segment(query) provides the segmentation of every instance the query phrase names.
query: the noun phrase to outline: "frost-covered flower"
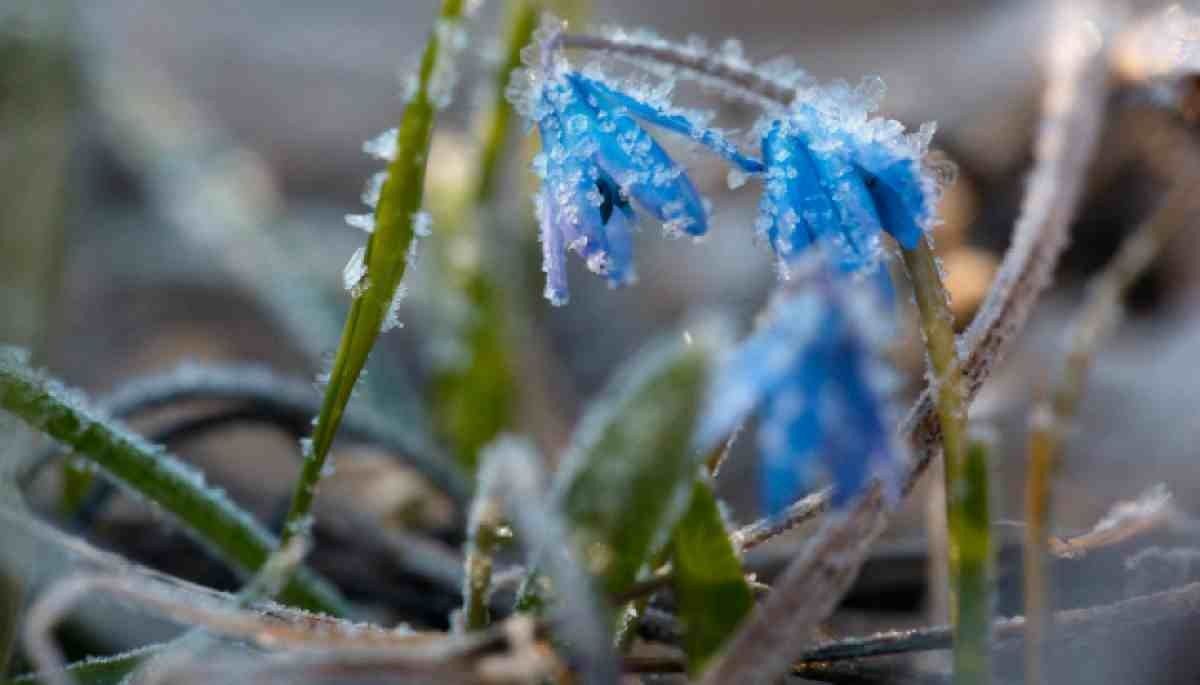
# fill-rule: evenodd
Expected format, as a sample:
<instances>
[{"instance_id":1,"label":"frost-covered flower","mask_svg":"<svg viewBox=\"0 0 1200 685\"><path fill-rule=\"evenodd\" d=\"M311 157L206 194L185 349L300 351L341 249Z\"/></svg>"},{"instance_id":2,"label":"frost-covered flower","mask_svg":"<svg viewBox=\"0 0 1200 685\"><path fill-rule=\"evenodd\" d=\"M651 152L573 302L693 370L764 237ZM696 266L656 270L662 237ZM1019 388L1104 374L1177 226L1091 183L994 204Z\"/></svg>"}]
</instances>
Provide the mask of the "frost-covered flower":
<instances>
[{"instance_id":1,"label":"frost-covered flower","mask_svg":"<svg viewBox=\"0 0 1200 685\"><path fill-rule=\"evenodd\" d=\"M717 370L697 432L696 446L709 451L752 414L759 415L757 434L761 456L760 479L765 510L773 515L781 511L823 475L834 485L833 502L838 507L862 492L873 477L879 477L893 502L899 497L902 451L894 440L885 395L892 376L877 354L889 327L888 314L869 280L847 287L841 277L822 271L799 290L783 291L773 303L764 325L730 353Z\"/></svg>"},{"instance_id":2,"label":"frost-covered flower","mask_svg":"<svg viewBox=\"0 0 1200 685\"><path fill-rule=\"evenodd\" d=\"M757 161L744 157L716 131L697 124L693 119L656 98L634 96L598 77L574 71L554 47L553 33L543 34L536 58L510 93L515 105L539 130L542 147L533 164L542 184L535 198L543 243L546 296L553 304L564 304L568 298L565 251L578 251L592 271L605 276L613 287L635 280L632 242L636 219L631 201L661 221L668 235L703 235L708 229L707 203L703 200L682 167L678 166L638 120L685 134L752 172L762 170Z\"/></svg>"},{"instance_id":3,"label":"frost-covered flower","mask_svg":"<svg viewBox=\"0 0 1200 685\"><path fill-rule=\"evenodd\" d=\"M882 95L882 81L870 78L855 90L842 83L805 89L783 113L775 113L761 124L765 187L756 228L785 263L804 253L814 242L823 244L844 272L874 267L880 253L880 229L888 232L906 249L914 248L934 222L938 183L923 167L923 159L934 130L933 124L923 125L916 133L906 134L900 122L872 116Z\"/></svg>"}]
</instances>

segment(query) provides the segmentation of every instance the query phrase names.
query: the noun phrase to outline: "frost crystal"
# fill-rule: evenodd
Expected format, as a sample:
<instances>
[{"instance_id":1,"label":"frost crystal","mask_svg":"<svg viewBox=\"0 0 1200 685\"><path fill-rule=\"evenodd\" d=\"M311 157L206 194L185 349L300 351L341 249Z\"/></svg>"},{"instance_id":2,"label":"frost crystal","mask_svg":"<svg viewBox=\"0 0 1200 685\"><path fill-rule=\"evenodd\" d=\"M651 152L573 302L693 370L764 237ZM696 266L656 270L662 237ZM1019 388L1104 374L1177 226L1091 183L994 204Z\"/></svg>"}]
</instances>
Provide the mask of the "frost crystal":
<instances>
[{"instance_id":1,"label":"frost crystal","mask_svg":"<svg viewBox=\"0 0 1200 685\"><path fill-rule=\"evenodd\" d=\"M381 332L386 332L398 328L402 328L403 324L399 319L399 310L400 306L407 294L407 286L402 282L397 288L393 296L381 326Z\"/></svg>"},{"instance_id":2,"label":"frost crystal","mask_svg":"<svg viewBox=\"0 0 1200 685\"><path fill-rule=\"evenodd\" d=\"M367 154L373 157L386 161L391 161L395 159L397 145L398 133L397 128L392 128L385 131L374 138L363 143L362 149Z\"/></svg>"},{"instance_id":3,"label":"frost crystal","mask_svg":"<svg viewBox=\"0 0 1200 685\"><path fill-rule=\"evenodd\" d=\"M366 275L368 271L364 262L366 247L359 247L352 255L343 270L343 284L345 289L351 292L352 296L358 298L366 289L367 283Z\"/></svg>"},{"instance_id":4,"label":"frost crystal","mask_svg":"<svg viewBox=\"0 0 1200 685\"><path fill-rule=\"evenodd\" d=\"M841 278L823 267L812 269L819 257L799 265L811 281L799 292L786 293L774 302L765 325L729 354L719 368L698 426L696 444L702 451L714 448L752 413L759 414L758 440L761 457L761 484L765 508L771 515L780 512L803 491L812 487L821 472L834 483L834 505L841 506L863 491L873 477L881 478L888 496L898 500L901 479L900 446L893 441L887 405L883 398L892 376L875 351L881 342L879 321L889 317L870 288L846 288Z\"/></svg>"},{"instance_id":5,"label":"frost crystal","mask_svg":"<svg viewBox=\"0 0 1200 685\"><path fill-rule=\"evenodd\" d=\"M431 235L432 229L432 216L426 211L417 211L412 218L412 228L415 236L424 237Z\"/></svg>"},{"instance_id":6,"label":"frost crystal","mask_svg":"<svg viewBox=\"0 0 1200 685\"><path fill-rule=\"evenodd\" d=\"M375 229L375 220L373 214L367 213L365 214L346 214L344 218L346 224L350 226L364 231L369 234L373 233Z\"/></svg>"}]
</instances>

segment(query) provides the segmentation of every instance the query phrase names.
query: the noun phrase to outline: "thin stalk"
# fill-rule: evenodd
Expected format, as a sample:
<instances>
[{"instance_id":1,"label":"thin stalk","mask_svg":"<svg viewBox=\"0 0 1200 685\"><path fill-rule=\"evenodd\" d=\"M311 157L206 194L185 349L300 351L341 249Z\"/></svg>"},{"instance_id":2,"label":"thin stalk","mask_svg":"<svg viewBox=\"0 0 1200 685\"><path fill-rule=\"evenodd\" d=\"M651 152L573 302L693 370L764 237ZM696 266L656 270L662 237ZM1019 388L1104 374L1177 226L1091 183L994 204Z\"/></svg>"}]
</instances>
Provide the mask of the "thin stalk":
<instances>
[{"instance_id":1,"label":"thin stalk","mask_svg":"<svg viewBox=\"0 0 1200 685\"><path fill-rule=\"evenodd\" d=\"M446 222L450 230L437 247L449 286L457 290L470 306L456 332L465 351L464 360L442 367L432 380L434 416L439 434L450 444L461 466L474 472L479 450L512 424L516 409L511 399L517 395L510 317L502 290L486 267L490 245L485 230L489 208L496 193L501 164L510 146L513 110L505 95L512 72L521 65L521 52L531 41L539 19L538 3L531 0L510 0L503 57L490 86L490 99L481 117L480 138L474 189L463 202L454 204Z\"/></svg>"},{"instance_id":2,"label":"thin stalk","mask_svg":"<svg viewBox=\"0 0 1200 685\"><path fill-rule=\"evenodd\" d=\"M1167 192L1158 210L1127 237L1112 260L1089 284L1087 299L1068 330L1066 358L1051 397L1040 400L1031 414L1026 485L1026 523L1024 543L1024 586L1025 612L1029 622L1025 658L1026 682L1032 685L1044 682L1044 647L1048 642L1049 614L1047 565L1049 520L1052 507L1052 477L1061 459L1066 436L1077 414L1089 371L1099 345L1117 324L1121 313L1121 299L1179 229L1187 225L1200 213L1200 206L1190 188L1179 184Z\"/></svg>"},{"instance_id":3,"label":"thin stalk","mask_svg":"<svg viewBox=\"0 0 1200 685\"><path fill-rule=\"evenodd\" d=\"M4 358L0 349L0 407L27 422L30 426L71 447L82 457L90 459L130 491L151 501L174 516L193 536L240 572L253 573L267 560L276 545L274 538L256 521L217 490L204 484L203 476L158 447L85 407L77 394L25 366L19 359ZM345 614L348 607L330 584L303 570L284 588L283 599L298 606L334 614Z\"/></svg>"},{"instance_id":4,"label":"thin stalk","mask_svg":"<svg viewBox=\"0 0 1200 685\"><path fill-rule=\"evenodd\" d=\"M521 66L521 50L531 42L539 20L539 4L531 0L510 0L508 14L504 58L497 72L490 105L482 126L479 163L474 194L474 204L478 207L486 207L495 196L496 179L509 136L513 111L507 100L505 93L512 72Z\"/></svg>"},{"instance_id":5,"label":"thin stalk","mask_svg":"<svg viewBox=\"0 0 1200 685\"><path fill-rule=\"evenodd\" d=\"M983 685L990 682L991 666L992 586L991 582L993 550L991 533L988 476L988 444L980 440L972 440L967 448L961 476L962 491L947 495L950 537L958 541L957 613L954 621L953 671L955 683Z\"/></svg>"},{"instance_id":6,"label":"thin stalk","mask_svg":"<svg viewBox=\"0 0 1200 685\"><path fill-rule=\"evenodd\" d=\"M464 565L463 595L464 599L463 628L468 631L482 630L489 625L491 618L488 604L493 568L493 556L500 543L511 536L503 524L500 502L493 497L479 497L473 507L469 527L470 532Z\"/></svg>"},{"instance_id":7,"label":"thin stalk","mask_svg":"<svg viewBox=\"0 0 1200 685\"><path fill-rule=\"evenodd\" d=\"M441 57L442 40L457 24L463 13L463 0L444 0L435 30L429 36L421 61L415 93L405 108L398 129L395 156L389 166L375 214L375 230L368 239L365 254L365 291L355 299L347 317L309 449L293 492L291 504L282 533L284 542L307 527L317 485L321 478L327 456L353 389L392 306L393 299L407 266L407 256L414 238L414 215L422 205L424 181L436 110L431 94L431 85Z\"/></svg>"},{"instance_id":8,"label":"thin stalk","mask_svg":"<svg viewBox=\"0 0 1200 685\"><path fill-rule=\"evenodd\" d=\"M983 526L983 551L990 547L986 517L987 481L987 464L968 469L966 449L966 404L963 393L963 378L953 325L954 321L940 277L939 267L929 241L922 241L916 249L901 251L915 294L932 377L930 383L936 398L936 410L940 426L944 469L943 478L948 529L947 558L951 588L948 616L957 629L954 656L956 683L986 683L986 672L981 674L975 667L980 652L986 654L986 624L964 622L978 614L987 615L986 599L989 594L987 574L976 569L968 572L963 568L964 555L976 553L979 542L971 537L978 534L977 526L970 525L972 499L981 497L985 508ZM986 460L986 450L978 450L977 459ZM967 671L960 673L959 664L969 667Z\"/></svg>"}]
</instances>

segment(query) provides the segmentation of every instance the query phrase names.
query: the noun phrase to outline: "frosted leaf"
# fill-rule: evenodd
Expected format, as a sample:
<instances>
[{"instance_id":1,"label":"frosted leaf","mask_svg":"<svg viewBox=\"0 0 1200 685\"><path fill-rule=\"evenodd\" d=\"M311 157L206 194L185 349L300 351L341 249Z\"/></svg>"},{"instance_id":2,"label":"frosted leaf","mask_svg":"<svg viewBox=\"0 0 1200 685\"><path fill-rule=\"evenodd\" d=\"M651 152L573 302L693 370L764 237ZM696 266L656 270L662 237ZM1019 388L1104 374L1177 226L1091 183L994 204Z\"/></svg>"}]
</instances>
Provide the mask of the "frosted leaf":
<instances>
[{"instance_id":1,"label":"frosted leaf","mask_svg":"<svg viewBox=\"0 0 1200 685\"><path fill-rule=\"evenodd\" d=\"M373 214L367 213L365 214L346 214L344 218L346 224L353 228L362 230L369 234L373 233L375 229L375 219Z\"/></svg>"},{"instance_id":2,"label":"frosted leaf","mask_svg":"<svg viewBox=\"0 0 1200 685\"><path fill-rule=\"evenodd\" d=\"M431 235L432 231L432 218L429 212L425 211L418 211L412 215L412 228L415 235L419 237L425 237Z\"/></svg>"},{"instance_id":3,"label":"frosted leaf","mask_svg":"<svg viewBox=\"0 0 1200 685\"><path fill-rule=\"evenodd\" d=\"M394 161L397 149L398 132L396 128L392 128L383 132L377 136L363 143L362 148L365 153L373 157L386 161Z\"/></svg>"},{"instance_id":4,"label":"frosted leaf","mask_svg":"<svg viewBox=\"0 0 1200 685\"><path fill-rule=\"evenodd\" d=\"M358 248L352 255L343 270L343 285L346 290L351 292L356 297L361 294L361 290L355 294L360 287L366 276L367 268L364 260L365 258L366 248L364 246Z\"/></svg>"}]
</instances>

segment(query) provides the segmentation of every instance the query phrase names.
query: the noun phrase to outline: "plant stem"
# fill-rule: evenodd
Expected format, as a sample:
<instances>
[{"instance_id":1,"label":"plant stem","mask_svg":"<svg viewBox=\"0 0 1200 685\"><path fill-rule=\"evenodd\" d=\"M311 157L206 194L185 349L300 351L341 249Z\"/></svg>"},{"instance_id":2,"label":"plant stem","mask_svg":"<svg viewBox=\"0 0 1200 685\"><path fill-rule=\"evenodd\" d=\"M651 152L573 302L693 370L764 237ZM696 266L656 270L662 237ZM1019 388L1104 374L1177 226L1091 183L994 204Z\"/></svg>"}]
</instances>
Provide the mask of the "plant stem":
<instances>
[{"instance_id":1,"label":"plant stem","mask_svg":"<svg viewBox=\"0 0 1200 685\"><path fill-rule=\"evenodd\" d=\"M488 603L493 567L493 556L500 542L507 537L504 533L500 503L495 497L481 497L474 504L469 525L470 536L467 545L463 586L464 607L463 626L466 631L475 631L485 629L491 621Z\"/></svg>"},{"instance_id":2,"label":"plant stem","mask_svg":"<svg viewBox=\"0 0 1200 685\"><path fill-rule=\"evenodd\" d=\"M1066 358L1051 397L1040 400L1031 414L1026 485L1026 532L1024 542L1024 586L1025 612L1029 622L1025 656L1026 682L1032 685L1044 682L1044 647L1050 640L1048 585L1046 566L1053 475L1061 458L1065 437L1076 415L1096 349L1120 318L1122 296L1153 261L1174 234L1200 214L1200 203L1193 197L1194 192L1184 184L1176 184L1164 197L1155 213L1129 235L1111 261L1089 284L1087 299L1068 330Z\"/></svg>"},{"instance_id":3,"label":"plant stem","mask_svg":"<svg viewBox=\"0 0 1200 685\"><path fill-rule=\"evenodd\" d=\"M969 572L964 568L965 556L986 551L990 545L986 508L988 484L986 462L975 468L968 468L966 449L966 404L964 399L961 365L957 352L953 321L939 273L939 267L929 241L924 241L915 249L901 251L915 292L932 377L930 384L936 398L936 409L941 429L948 529L948 557L951 591L949 611L951 623L956 626L954 658L956 683L986 683L986 673L980 675L974 667L980 652L986 653L987 573L973 566ZM981 542L972 538L980 532L971 519L974 499L981 499L984 506L982 526L982 550L976 549ZM986 451L980 450L977 457L982 463L986 458ZM984 623L975 622L976 614L984 615ZM960 673L959 664L969 667L967 671Z\"/></svg>"},{"instance_id":4,"label":"plant stem","mask_svg":"<svg viewBox=\"0 0 1200 685\"><path fill-rule=\"evenodd\" d=\"M967 448L961 483L965 490L948 497L949 528L952 539L957 539L958 563L957 608L953 657L955 683L983 685L990 682L991 666L992 587L991 580L993 551L991 534L988 477L988 445L980 440L972 440Z\"/></svg>"},{"instance_id":5,"label":"plant stem","mask_svg":"<svg viewBox=\"0 0 1200 685\"><path fill-rule=\"evenodd\" d=\"M0 407L21 418L32 427L73 448L77 453L102 467L129 490L153 502L176 517L194 537L243 573L253 573L267 560L277 543L254 519L217 490L206 485L203 476L158 447L87 409L74 393L28 368L10 353L0 350ZM334 614L345 614L348 607L328 583L305 571L300 573L284 588L283 599L302 607Z\"/></svg>"},{"instance_id":6,"label":"plant stem","mask_svg":"<svg viewBox=\"0 0 1200 685\"><path fill-rule=\"evenodd\" d=\"M513 0L509 3L508 30L505 45L504 59L497 71L489 110L485 117L482 129L479 164L474 193L474 204L478 207L483 207L490 203L495 193L499 162L506 146L513 112L505 93L512 72L521 66L521 52L531 41L539 19L539 5L532 0Z\"/></svg>"},{"instance_id":7,"label":"plant stem","mask_svg":"<svg viewBox=\"0 0 1200 685\"><path fill-rule=\"evenodd\" d=\"M415 237L413 227L414 215L421 207L425 174L436 110L430 91L440 57L442 38L461 19L464 0L444 0L435 30L429 35L419 68L416 92L404 110L398 130L395 157L389 166L375 214L375 230L368 239L364 261L369 286L354 302L347 317L313 435L294 489L291 504L282 533L284 543L307 526L314 496L331 446L352 391L384 323L407 265L406 256Z\"/></svg>"}]
</instances>

